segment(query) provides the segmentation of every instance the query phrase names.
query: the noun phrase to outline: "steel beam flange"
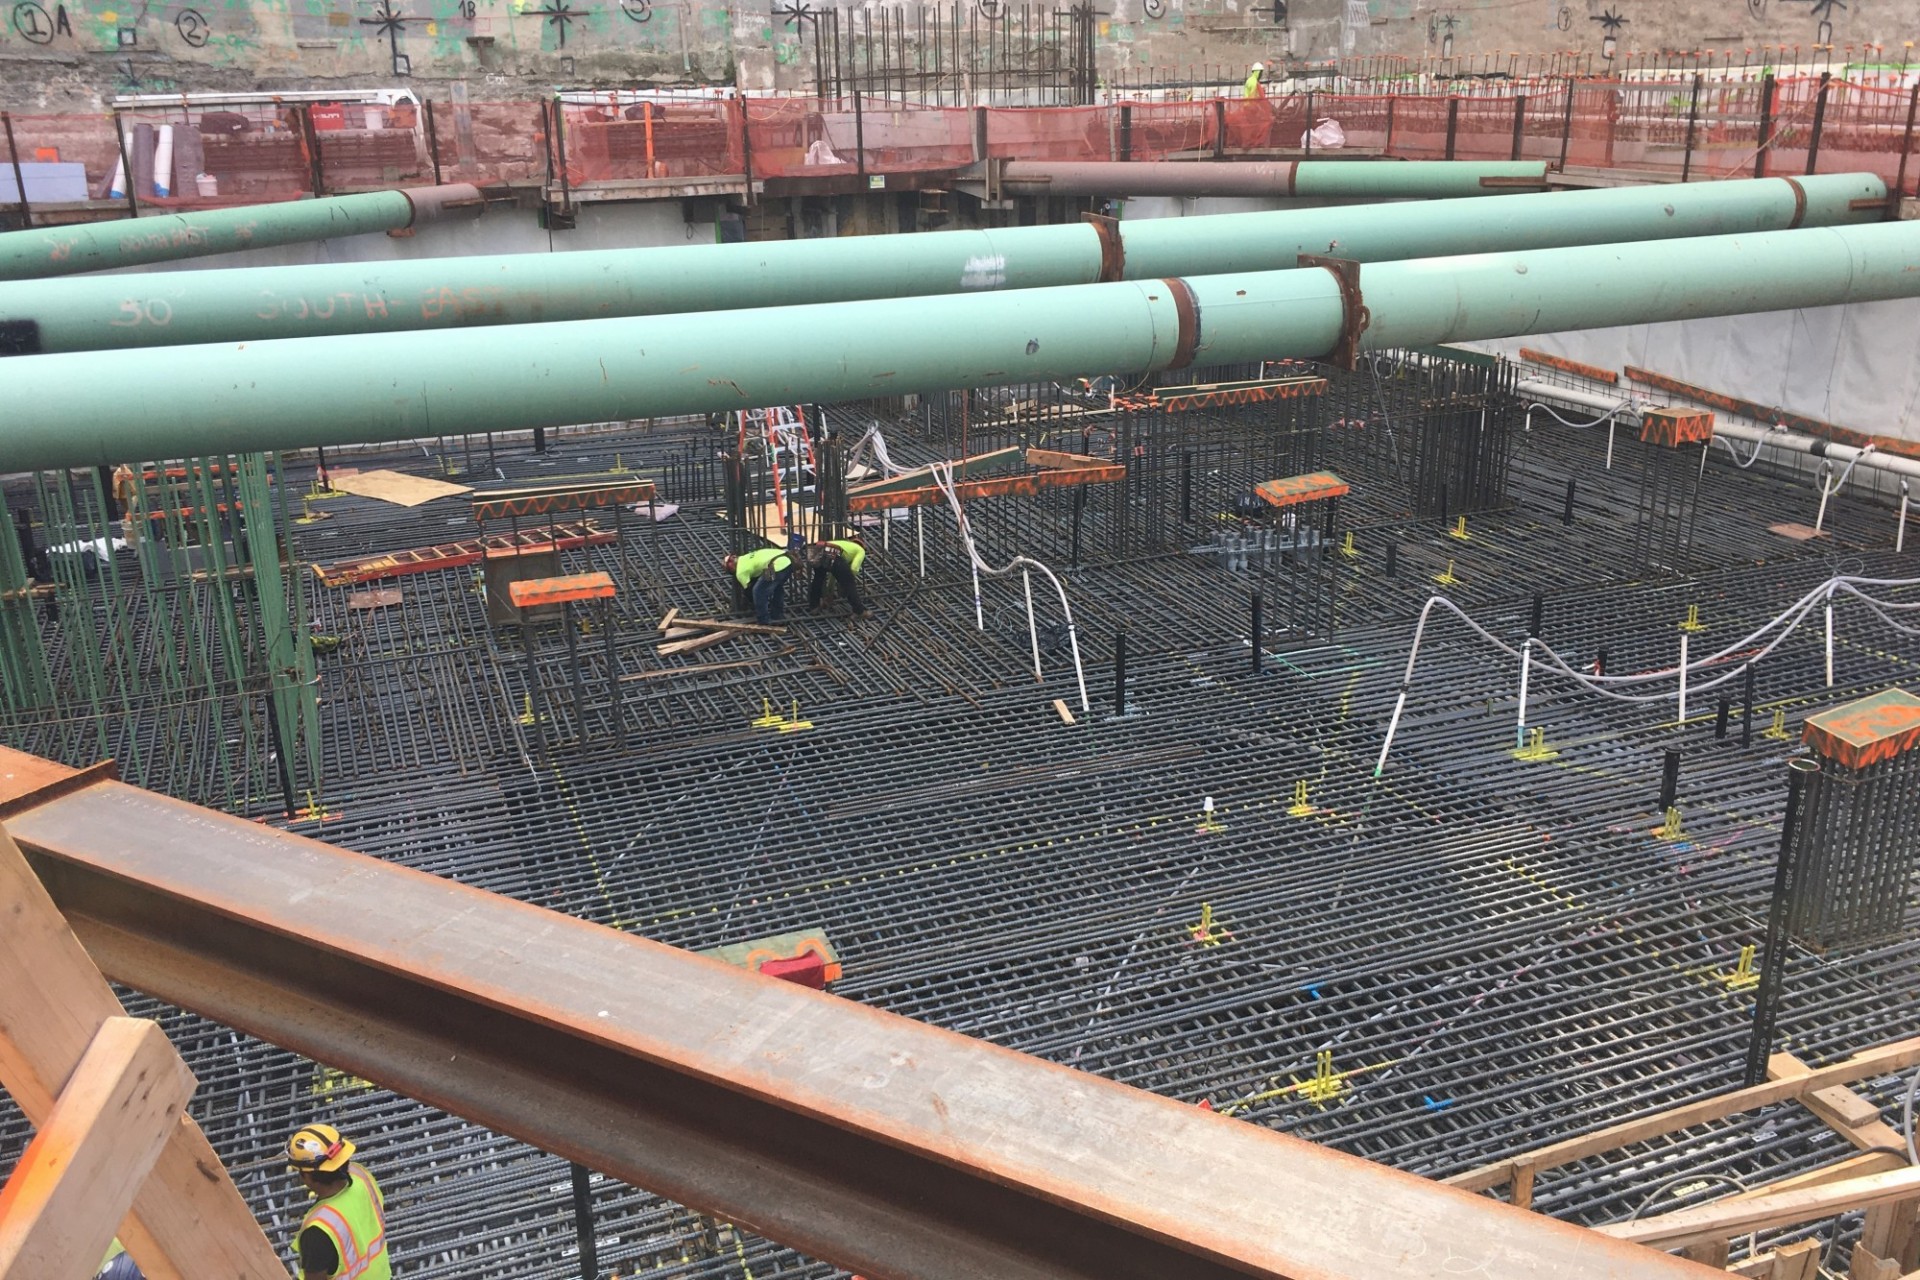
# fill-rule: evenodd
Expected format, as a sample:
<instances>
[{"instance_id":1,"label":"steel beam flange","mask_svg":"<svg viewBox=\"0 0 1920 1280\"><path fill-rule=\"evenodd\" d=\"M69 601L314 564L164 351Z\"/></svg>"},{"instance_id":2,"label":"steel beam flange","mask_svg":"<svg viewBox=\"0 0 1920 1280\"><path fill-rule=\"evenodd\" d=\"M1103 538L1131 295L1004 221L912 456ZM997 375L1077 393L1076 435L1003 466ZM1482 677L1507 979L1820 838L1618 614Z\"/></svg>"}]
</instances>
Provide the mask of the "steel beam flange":
<instances>
[{"instance_id":1,"label":"steel beam flange","mask_svg":"<svg viewBox=\"0 0 1920 1280\"><path fill-rule=\"evenodd\" d=\"M1341 294L1343 310L1342 335L1335 347L1322 358L1346 370L1356 370L1361 335L1368 326L1371 317L1364 303L1360 280L1360 263L1354 260L1336 257L1303 254L1298 256L1297 263L1301 268L1320 267L1333 275Z\"/></svg>"}]
</instances>

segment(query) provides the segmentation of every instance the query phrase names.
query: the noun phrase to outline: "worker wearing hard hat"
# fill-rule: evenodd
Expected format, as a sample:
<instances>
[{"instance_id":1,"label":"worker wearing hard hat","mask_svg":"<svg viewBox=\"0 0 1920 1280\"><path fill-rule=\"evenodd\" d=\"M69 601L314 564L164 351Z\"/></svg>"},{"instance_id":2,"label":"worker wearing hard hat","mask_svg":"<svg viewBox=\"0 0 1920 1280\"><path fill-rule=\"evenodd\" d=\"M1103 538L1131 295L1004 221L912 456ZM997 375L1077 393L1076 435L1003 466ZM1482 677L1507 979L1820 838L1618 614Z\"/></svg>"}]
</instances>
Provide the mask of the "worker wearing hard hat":
<instances>
[{"instance_id":1,"label":"worker wearing hard hat","mask_svg":"<svg viewBox=\"0 0 1920 1280\"><path fill-rule=\"evenodd\" d=\"M1244 85L1244 99L1254 99L1264 96L1262 85L1262 77L1266 68L1263 62L1256 61L1252 64Z\"/></svg>"},{"instance_id":2,"label":"worker wearing hard hat","mask_svg":"<svg viewBox=\"0 0 1920 1280\"><path fill-rule=\"evenodd\" d=\"M384 1197L369 1171L351 1160L356 1148L332 1126L318 1123L302 1127L287 1142L288 1162L316 1200L303 1219L296 1241L301 1280L393 1280L384 1226Z\"/></svg>"},{"instance_id":3,"label":"worker wearing hard hat","mask_svg":"<svg viewBox=\"0 0 1920 1280\"><path fill-rule=\"evenodd\" d=\"M858 538L848 537L818 542L808 549L808 562L812 569L812 577L808 599L808 610L818 609L830 576L855 616L864 616L865 608L858 583L858 576L866 558L866 548Z\"/></svg>"},{"instance_id":4,"label":"worker wearing hard hat","mask_svg":"<svg viewBox=\"0 0 1920 1280\"><path fill-rule=\"evenodd\" d=\"M726 570L743 590L750 591L757 621L764 626L784 621L784 588L795 562L786 550L776 547L766 547L736 556L730 554L722 561Z\"/></svg>"}]
</instances>

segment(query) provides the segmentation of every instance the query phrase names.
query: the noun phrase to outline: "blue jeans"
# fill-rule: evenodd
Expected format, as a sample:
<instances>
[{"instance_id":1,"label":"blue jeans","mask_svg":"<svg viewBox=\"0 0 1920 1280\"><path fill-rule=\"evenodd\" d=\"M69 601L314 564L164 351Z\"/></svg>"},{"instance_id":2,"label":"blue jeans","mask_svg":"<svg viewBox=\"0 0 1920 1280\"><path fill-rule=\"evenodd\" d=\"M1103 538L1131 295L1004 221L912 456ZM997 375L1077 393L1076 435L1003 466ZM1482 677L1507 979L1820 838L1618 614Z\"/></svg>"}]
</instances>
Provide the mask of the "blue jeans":
<instances>
[{"instance_id":1,"label":"blue jeans","mask_svg":"<svg viewBox=\"0 0 1920 1280\"><path fill-rule=\"evenodd\" d=\"M765 626L784 620L784 594L786 583L792 571L790 566L777 572L770 578L764 575L754 579L751 591L757 622Z\"/></svg>"}]
</instances>

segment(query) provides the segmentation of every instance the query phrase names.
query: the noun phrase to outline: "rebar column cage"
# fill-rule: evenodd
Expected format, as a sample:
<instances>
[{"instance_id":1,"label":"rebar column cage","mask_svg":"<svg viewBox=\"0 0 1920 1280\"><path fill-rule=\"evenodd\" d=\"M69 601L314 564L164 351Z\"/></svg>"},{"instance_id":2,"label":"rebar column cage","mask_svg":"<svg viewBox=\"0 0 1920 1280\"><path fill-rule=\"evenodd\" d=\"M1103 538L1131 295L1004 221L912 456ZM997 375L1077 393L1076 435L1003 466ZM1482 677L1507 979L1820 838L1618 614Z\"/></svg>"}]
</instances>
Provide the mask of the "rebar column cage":
<instances>
[{"instance_id":1,"label":"rebar column cage","mask_svg":"<svg viewBox=\"0 0 1920 1280\"><path fill-rule=\"evenodd\" d=\"M1642 416L1641 467L1636 499L1635 537L1631 563L1646 571L1676 575L1691 572L1694 534L1707 453L1711 446L1712 414L1651 410Z\"/></svg>"},{"instance_id":2,"label":"rebar column cage","mask_svg":"<svg viewBox=\"0 0 1920 1280\"><path fill-rule=\"evenodd\" d=\"M1799 874L1789 910L1788 929L1801 942L1817 951L1877 942L1900 936L1920 845L1920 699L1895 688L1808 719L1805 740L1821 760L1822 769L1809 778L1795 837Z\"/></svg>"},{"instance_id":3,"label":"rebar column cage","mask_svg":"<svg viewBox=\"0 0 1920 1280\"><path fill-rule=\"evenodd\" d=\"M1509 365L1439 358L1401 366L1417 391L1418 418L1407 466L1414 515L1443 518L1506 506L1514 427L1521 416L1516 395L1517 371Z\"/></svg>"}]
</instances>

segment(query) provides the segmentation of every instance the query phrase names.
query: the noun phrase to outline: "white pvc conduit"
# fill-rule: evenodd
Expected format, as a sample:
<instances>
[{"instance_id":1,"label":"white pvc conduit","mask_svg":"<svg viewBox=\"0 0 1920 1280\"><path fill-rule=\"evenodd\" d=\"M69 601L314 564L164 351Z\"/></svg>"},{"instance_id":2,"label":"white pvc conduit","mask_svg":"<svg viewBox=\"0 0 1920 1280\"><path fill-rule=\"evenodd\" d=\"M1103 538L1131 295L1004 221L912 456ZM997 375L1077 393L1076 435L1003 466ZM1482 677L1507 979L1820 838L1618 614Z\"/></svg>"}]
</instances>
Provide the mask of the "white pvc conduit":
<instances>
[{"instance_id":1,"label":"white pvc conduit","mask_svg":"<svg viewBox=\"0 0 1920 1280\"><path fill-rule=\"evenodd\" d=\"M1740 675L1745 668L1758 663L1788 638L1815 609L1823 609L1826 626L1827 684L1832 684L1833 597L1841 593L1861 600L1881 622L1902 634L1920 636L1920 628L1897 621L1891 614L1920 611L1920 601L1890 601L1869 594L1864 588L1920 586L1920 579L1878 579L1840 575L1815 586L1777 616L1714 653L1690 659L1683 634L1680 663L1674 668L1622 675L1597 674L1571 664L1543 640L1532 636L1521 650L1499 639L1443 595L1430 596L1419 617L1402 680L1373 776L1382 774L1414 680L1419 652L1429 620L1436 606L1456 616L1475 636L1523 665L1523 680L1531 681L1535 667L1554 672L1593 693L1622 702L1646 704L1675 700L1683 720L1689 693L1697 697ZM1689 676L1723 664L1738 653L1743 659L1712 679L1695 682ZM1632 688L1674 683L1675 691L1629 692ZM1520 730L1524 734L1524 706Z\"/></svg>"}]
</instances>

